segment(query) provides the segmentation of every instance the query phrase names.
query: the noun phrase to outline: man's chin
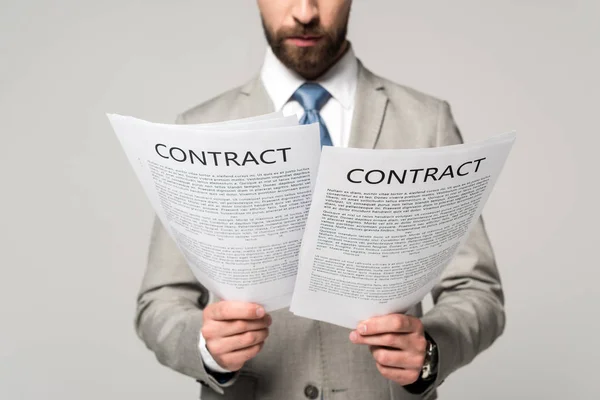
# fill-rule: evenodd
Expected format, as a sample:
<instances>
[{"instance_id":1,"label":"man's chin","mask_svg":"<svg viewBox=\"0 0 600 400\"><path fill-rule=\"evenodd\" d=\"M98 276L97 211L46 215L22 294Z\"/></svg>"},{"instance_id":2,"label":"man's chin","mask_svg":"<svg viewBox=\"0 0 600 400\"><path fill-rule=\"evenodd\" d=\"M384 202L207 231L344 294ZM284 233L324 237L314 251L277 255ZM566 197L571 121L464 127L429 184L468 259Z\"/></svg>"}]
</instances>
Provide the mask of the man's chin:
<instances>
[{"instance_id":1,"label":"man's chin","mask_svg":"<svg viewBox=\"0 0 600 400\"><path fill-rule=\"evenodd\" d=\"M289 46L285 46L282 53L283 56L295 64L305 63L312 64L322 62L327 58L325 51L318 47L305 47Z\"/></svg>"},{"instance_id":2,"label":"man's chin","mask_svg":"<svg viewBox=\"0 0 600 400\"><path fill-rule=\"evenodd\" d=\"M328 66L332 61L321 44L314 46L302 47L289 44L284 41L280 46L275 53L278 58L290 69L307 79L313 79L319 76Z\"/></svg>"},{"instance_id":3,"label":"man's chin","mask_svg":"<svg viewBox=\"0 0 600 400\"><path fill-rule=\"evenodd\" d=\"M311 79L319 75L321 69L318 62L313 62L311 58L309 61L309 59L301 57L287 57L281 61L290 69L294 71L300 75L306 78Z\"/></svg>"},{"instance_id":4,"label":"man's chin","mask_svg":"<svg viewBox=\"0 0 600 400\"><path fill-rule=\"evenodd\" d=\"M314 54L319 52L322 46L318 44L306 46L296 44L295 42L286 40L282 43L281 47L284 52L290 55L301 56L307 55Z\"/></svg>"}]
</instances>

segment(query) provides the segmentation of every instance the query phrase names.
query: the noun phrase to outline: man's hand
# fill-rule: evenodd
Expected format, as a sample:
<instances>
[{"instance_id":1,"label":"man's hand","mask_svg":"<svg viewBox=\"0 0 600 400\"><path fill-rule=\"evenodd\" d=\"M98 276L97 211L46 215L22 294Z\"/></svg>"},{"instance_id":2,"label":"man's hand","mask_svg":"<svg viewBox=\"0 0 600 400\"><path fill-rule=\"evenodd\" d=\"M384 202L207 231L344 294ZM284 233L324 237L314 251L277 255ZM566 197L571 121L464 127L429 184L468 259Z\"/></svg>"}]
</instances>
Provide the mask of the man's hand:
<instances>
[{"instance_id":1,"label":"man's hand","mask_svg":"<svg viewBox=\"0 0 600 400\"><path fill-rule=\"evenodd\" d=\"M202 334L206 342L207 348L214 359L220 366L231 371L236 371L242 368L245 362L257 355L262 348L268 335L268 328L272 321L270 316L266 314L264 308L256 304L230 301L222 301L208 305L204 310Z\"/></svg>"},{"instance_id":2,"label":"man's hand","mask_svg":"<svg viewBox=\"0 0 600 400\"><path fill-rule=\"evenodd\" d=\"M418 318L401 314L391 314L372 318L358 324L357 329L350 333L350 339L353 343L369 345L378 369L383 376L404 386L416 382L420 375L424 362L427 344L422 323Z\"/></svg>"}]
</instances>

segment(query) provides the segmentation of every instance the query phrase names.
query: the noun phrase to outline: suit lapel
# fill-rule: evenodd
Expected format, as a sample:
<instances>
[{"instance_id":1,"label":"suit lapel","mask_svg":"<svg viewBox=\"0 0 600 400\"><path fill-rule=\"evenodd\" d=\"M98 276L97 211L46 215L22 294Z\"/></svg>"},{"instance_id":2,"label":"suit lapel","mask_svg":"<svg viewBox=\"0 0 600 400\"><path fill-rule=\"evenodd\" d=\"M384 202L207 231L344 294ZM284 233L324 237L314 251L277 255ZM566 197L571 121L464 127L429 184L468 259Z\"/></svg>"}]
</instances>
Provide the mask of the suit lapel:
<instances>
[{"instance_id":1,"label":"suit lapel","mask_svg":"<svg viewBox=\"0 0 600 400\"><path fill-rule=\"evenodd\" d=\"M237 117L242 118L261 115L274 112L274 107L271 100L266 91L259 76L258 75L240 88L239 105L239 112L242 114Z\"/></svg>"},{"instance_id":2,"label":"suit lapel","mask_svg":"<svg viewBox=\"0 0 600 400\"><path fill-rule=\"evenodd\" d=\"M373 74L364 67L359 60L359 68L354 111L349 142L349 147L360 148L374 148L376 144L382 125L388 100L382 82Z\"/></svg>"}]
</instances>

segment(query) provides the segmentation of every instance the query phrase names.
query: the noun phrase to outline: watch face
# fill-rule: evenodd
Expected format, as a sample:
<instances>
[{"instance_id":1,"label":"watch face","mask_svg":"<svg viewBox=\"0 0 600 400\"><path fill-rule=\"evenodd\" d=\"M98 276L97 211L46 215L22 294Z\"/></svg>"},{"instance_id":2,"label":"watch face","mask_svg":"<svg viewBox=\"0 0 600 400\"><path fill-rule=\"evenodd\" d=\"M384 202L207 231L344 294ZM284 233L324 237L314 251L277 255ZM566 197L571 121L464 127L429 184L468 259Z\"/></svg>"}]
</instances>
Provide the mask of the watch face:
<instances>
[{"instance_id":1,"label":"watch face","mask_svg":"<svg viewBox=\"0 0 600 400\"><path fill-rule=\"evenodd\" d=\"M425 334L427 341L426 359L430 359L433 364L437 364L438 358L438 349L436 344L434 340L427 334Z\"/></svg>"}]
</instances>

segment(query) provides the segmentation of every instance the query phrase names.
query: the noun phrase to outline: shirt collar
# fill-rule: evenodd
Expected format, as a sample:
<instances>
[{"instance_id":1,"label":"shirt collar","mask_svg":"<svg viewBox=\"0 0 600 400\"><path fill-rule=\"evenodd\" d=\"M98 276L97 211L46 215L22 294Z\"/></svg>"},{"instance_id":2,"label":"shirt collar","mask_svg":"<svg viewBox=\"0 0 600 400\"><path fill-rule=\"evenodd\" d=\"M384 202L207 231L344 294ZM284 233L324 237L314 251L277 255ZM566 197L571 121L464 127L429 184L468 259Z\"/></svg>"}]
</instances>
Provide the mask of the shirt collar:
<instances>
[{"instance_id":1,"label":"shirt collar","mask_svg":"<svg viewBox=\"0 0 600 400\"><path fill-rule=\"evenodd\" d=\"M267 47L265 57L261 71L260 76L266 91L272 101L276 111L280 111L294 93L306 80L293 71L289 69L275 56L270 47ZM351 45L342 58L322 76L315 81L322 85L345 109L349 109L353 106L357 83L358 69L358 62Z\"/></svg>"}]
</instances>

